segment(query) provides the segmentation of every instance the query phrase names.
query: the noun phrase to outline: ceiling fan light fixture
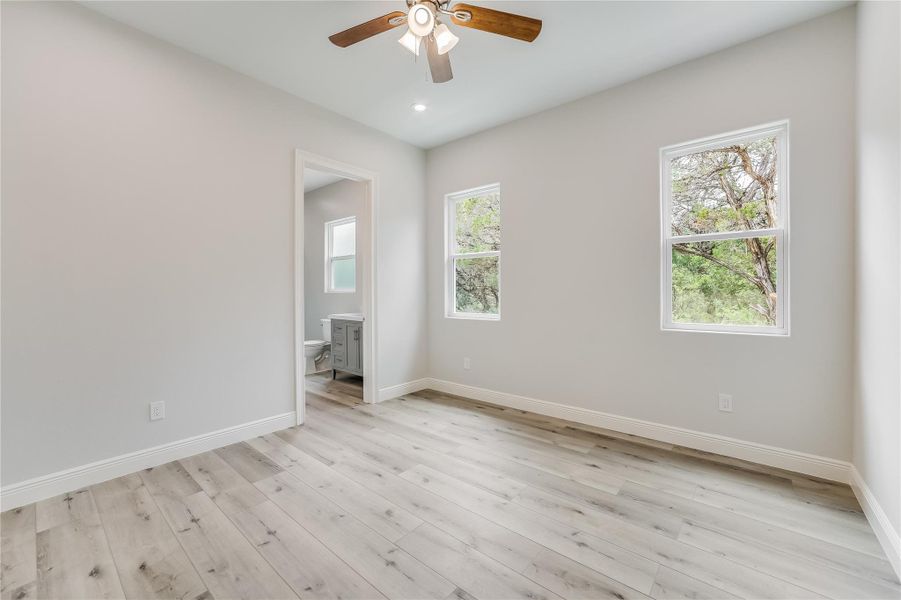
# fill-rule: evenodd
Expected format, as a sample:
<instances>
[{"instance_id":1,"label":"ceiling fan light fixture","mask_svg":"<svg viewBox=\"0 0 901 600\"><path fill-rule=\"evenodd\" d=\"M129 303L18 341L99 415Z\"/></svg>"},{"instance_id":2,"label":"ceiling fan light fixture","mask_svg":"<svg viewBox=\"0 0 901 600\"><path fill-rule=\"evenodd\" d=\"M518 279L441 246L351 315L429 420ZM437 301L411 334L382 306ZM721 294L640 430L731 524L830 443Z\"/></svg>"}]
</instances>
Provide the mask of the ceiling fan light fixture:
<instances>
[{"instance_id":1,"label":"ceiling fan light fixture","mask_svg":"<svg viewBox=\"0 0 901 600\"><path fill-rule=\"evenodd\" d=\"M417 57L419 56L421 38L415 35L409 30L404 33L404 35L397 41L403 46Z\"/></svg>"},{"instance_id":2,"label":"ceiling fan light fixture","mask_svg":"<svg viewBox=\"0 0 901 600\"><path fill-rule=\"evenodd\" d=\"M434 34L438 49L439 56L445 54L451 50L459 41L459 37L452 33L446 24L440 23L435 29Z\"/></svg>"},{"instance_id":3,"label":"ceiling fan light fixture","mask_svg":"<svg viewBox=\"0 0 901 600\"><path fill-rule=\"evenodd\" d=\"M407 21L409 29L413 34L419 37L424 37L430 34L434 28L435 24L435 15L431 9L425 4L415 4L409 11Z\"/></svg>"},{"instance_id":4,"label":"ceiling fan light fixture","mask_svg":"<svg viewBox=\"0 0 901 600\"><path fill-rule=\"evenodd\" d=\"M456 25L499 35L527 42L533 42L541 32L542 20L488 8L483 8L462 2L450 7L451 0L406 0L406 12L396 10L331 35L328 39L336 46L346 48L377 35L407 24L406 30L398 42L418 58L424 41L431 80L435 84L448 82L453 79L449 53L460 40L442 21L447 17Z\"/></svg>"}]
</instances>

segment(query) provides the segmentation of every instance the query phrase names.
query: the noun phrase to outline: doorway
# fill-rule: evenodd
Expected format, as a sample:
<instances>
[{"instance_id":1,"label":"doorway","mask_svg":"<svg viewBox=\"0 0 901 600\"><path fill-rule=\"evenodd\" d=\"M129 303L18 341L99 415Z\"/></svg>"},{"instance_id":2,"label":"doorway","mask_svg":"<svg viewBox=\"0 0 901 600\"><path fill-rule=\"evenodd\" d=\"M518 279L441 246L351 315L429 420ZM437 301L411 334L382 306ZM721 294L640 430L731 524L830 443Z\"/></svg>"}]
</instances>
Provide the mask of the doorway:
<instances>
[{"instance_id":1,"label":"doorway","mask_svg":"<svg viewBox=\"0 0 901 600\"><path fill-rule=\"evenodd\" d=\"M375 403L378 397L376 354L377 343L376 288L376 255L377 175L371 171L300 150L295 151L295 214L294 225L295 389L296 421L299 426L306 418L306 390L327 385L333 379L346 390L362 389L362 402ZM335 355L332 346L331 331L336 331ZM346 343L352 348L353 356L348 355ZM329 315L335 315L334 325Z\"/></svg>"}]
</instances>

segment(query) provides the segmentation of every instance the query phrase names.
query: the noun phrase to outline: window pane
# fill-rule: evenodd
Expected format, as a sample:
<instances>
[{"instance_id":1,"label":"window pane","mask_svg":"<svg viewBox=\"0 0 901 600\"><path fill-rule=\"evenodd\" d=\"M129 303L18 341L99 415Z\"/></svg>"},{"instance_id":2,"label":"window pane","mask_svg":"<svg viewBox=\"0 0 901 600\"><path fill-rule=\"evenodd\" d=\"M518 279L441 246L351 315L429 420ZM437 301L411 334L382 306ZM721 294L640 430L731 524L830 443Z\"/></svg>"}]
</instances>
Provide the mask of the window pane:
<instances>
[{"instance_id":1,"label":"window pane","mask_svg":"<svg viewBox=\"0 0 901 600\"><path fill-rule=\"evenodd\" d=\"M474 258L461 258L455 260L455 275L456 289L455 308L456 312L471 313L498 314L499 302L499 256Z\"/></svg>"},{"instance_id":2,"label":"window pane","mask_svg":"<svg viewBox=\"0 0 901 600\"><path fill-rule=\"evenodd\" d=\"M355 222L351 222L332 226L332 256L345 256L355 254Z\"/></svg>"},{"instance_id":3,"label":"window pane","mask_svg":"<svg viewBox=\"0 0 901 600\"><path fill-rule=\"evenodd\" d=\"M331 288L334 290L351 291L355 290L355 258L351 257L352 258L338 259L333 260L331 264Z\"/></svg>"},{"instance_id":4,"label":"window pane","mask_svg":"<svg viewBox=\"0 0 901 600\"><path fill-rule=\"evenodd\" d=\"M679 157L672 160L672 198L671 215L672 235L686 235L730 231L740 231L779 227L777 220L779 199L777 175L777 137L769 137L746 143L733 145Z\"/></svg>"},{"instance_id":5,"label":"window pane","mask_svg":"<svg viewBox=\"0 0 901 600\"><path fill-rule=\"evenodd\" d=\"M776 264L777 250L775 237L759 237L672 245L672 318L674 323L701 323L743 325L775 326L777 305L776 285L777 279Z\"/></svg>"},{"instance_id":6,"label":"window pane","mask_svg":"<svg viewBox=\"0 0 901 600\"><path fill-rule=\"evenodd\" d=\"M488 195L477 196L454 202L456 232L455 230L456 253L467 253L493 251L500 251L500 198L498 193Z\"/></svg>"}]
</instances>

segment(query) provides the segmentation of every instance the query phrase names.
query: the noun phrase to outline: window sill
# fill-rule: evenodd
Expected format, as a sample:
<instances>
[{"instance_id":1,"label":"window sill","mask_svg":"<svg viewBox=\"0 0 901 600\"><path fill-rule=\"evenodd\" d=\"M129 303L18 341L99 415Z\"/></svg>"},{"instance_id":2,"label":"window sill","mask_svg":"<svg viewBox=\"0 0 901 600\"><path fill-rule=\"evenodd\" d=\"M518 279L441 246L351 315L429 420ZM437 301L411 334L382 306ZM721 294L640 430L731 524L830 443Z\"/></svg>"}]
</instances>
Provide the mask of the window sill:
<instances>
[{"instance_id":1,"label":"window sill","mask_svg":"<svg viewBox=\"0 0 901 600\"><path fill-rule=\"evenodd\" d=\"M717 334L758 336L782 338L787 338L791 336L788 328L769 327L713 326L706 326L703 324L668 324L661 326L661 331L665 332L684 333L698 333Z\"/></svg>"},{"instance_id":2,"label":"window sill","mask_svg":"<svg viewBox=\"0 0 901 600\"><path fill-rule=\"evenodd\" d=\"M473 313L458 313L454 314L446 314L444 318L462 320L489 321L500 321L500 314L490 314L492 315Z\"/></svg>"},{"instance_id":3,"label":"window sill","mask_svg":"<svg viewBox=\"0 0 901 600\"><path fill-rule=\"evenodd\" d=\"M325 292L323 293L330 294L355 294L357 290L325 290Z\"/></svg>"}]
</instances>

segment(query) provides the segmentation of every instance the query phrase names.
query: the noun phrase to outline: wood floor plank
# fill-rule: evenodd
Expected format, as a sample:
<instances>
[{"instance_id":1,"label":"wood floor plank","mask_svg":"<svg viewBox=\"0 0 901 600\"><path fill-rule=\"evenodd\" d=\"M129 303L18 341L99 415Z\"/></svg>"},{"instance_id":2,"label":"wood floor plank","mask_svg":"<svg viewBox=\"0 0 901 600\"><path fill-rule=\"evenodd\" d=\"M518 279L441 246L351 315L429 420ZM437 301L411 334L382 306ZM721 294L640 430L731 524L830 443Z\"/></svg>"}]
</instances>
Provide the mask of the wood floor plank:
<instances>
[{"instance_id":1,"label":"wood floor plank","mask_svg":"<svg viewBox=\"0 0 901 600\"><path fill-rule=\"evenodd\" d=\"M136 473L93 486L91 492L95 500L125 594L131 598L203 598L208 592L200 577L186 555L140 477Z\"/></svg>"},{"instance_id":2,"label":"wood floor plank","mask_svg":"<svg viewBox=\"0 0 901 600\"><path fill-rule=\"evenodd\" d=\"M201 491L189 496L180 498L173 494L154 497L170 526L208 589L214 598L297 598L296 594L210 498L205 492ZM238 510L239 505L233 503L232 507Z\"/></svg>"},{"instance_id":3,"label":"wood floor plank","mask_svg":"<svg viewBox=\"0 0 901 600\"><path fill-rule=\"evenodd\" d=\"M719 587L736 595L754 598L817 598L821 596L811 591L695 548L667 537L630 524L559 497L532 490L528 506L521 507L532 516L523 518L547 527L549 523L544 518L611 542L624 555L634 554L651 562L655 567L650 582L631 584L604 568L592 567L596 570L644 593L650 592L657 566L661 564L673 568L715 587ZM478 490L471 488L461 489L466 485L425 467L419 466L402 475L421 485L435 488L445 494L454 494L460 501L474 503ZM510 519L521 499L493 511L492 519L501 522ZM485 505L476 504L474 509L485 510ZM520 529L526 525L519 523L513 527ZM552 548L563 554L567 552Z\"/></svg>"},{"instance_id":4,"label":"wood floor plank","mask_svg":"<svg viewBox=\"0 0 901 600\"><path fill-rule=\"evenodd\" d=\"M476 439L479 433L468 429L449 431L448 427L449 423L428 412L420 410L412 406L399 406L395 403L383 403L378 405L381 409L378 414L384 420L389 420L421 432L425 432L458 444L467 439Z\"/></svg>"},{"instance_id":5,"label":"wood floor plank","mask_svg":"<svg viewBox=\"0 0 901 600\"><path fill-rule=\"evenodd\" d=\"M824 486L808 485L798 480L792 480L792 488L795 496L802 502L816 504L835 509L863 513L863 510L855 496L846 494L844 490L836 490L837 485Z\"/></svg>"},{"instance_id":6,"label":"wood floor plank","mask_svg":"<svg viewBox=\"0 0 901 600\"><path fill-rule=\"evenodd\" d=\"M459 397L432 390L423 390L410 398L415 400L417 396L428 399L430 403L453 409L456 413L473 414L480 414L491 419L503 422L512 422L584 439L595 440L599 437L608 438L615 438L667 449L673 448L671 444L614 431L581 424L577 424L546 416Z\"/></svg>"},{"instance_id":7,"label":"wood floor plank","mask_svg":"<svg viewBox=\"0 0 901 600\"><path fill-rule=\"evenodd\" d=\"M375 430L364 435L363 439L374 445L384 448L403 456L409 461L410 466L419 464L439 469L443 472L472 485L488 491L503 499L510 499L516 496L524 486L513 479L496 472L487 470L471 463L457 459L453 456L432 451L388 432L380 430Z\"/></svg>"},{"instance_id":8,"label":"wood floor plank","mask_svg":"<svg viewBox=\"0 0 901 600\"><path fill-rule=\"evenodd\" d=\"M749 494L761 493L767 495L774 493L794 494L791 479L747 470L741 466L721 463L654 447L650 447L618 439L603 438L589 451L589 455L603 457L625 463L637 463L667 475L715 489L731 490Z\"/></svg>"},{"instance_id":9,"label":"wood floor plank","mask_svg":"<svg viewBox=\"0 0 901 600\"><path fill-rule=\"evenodd\" d=\"M351 421L361 426L366 430L379 429L387 430L410 441L440 452L451 452L460 443L440 433L434 433L424 429L412 427L390 416L386 418L386 411L379 405L377 410L371 405L362 405L356 406L349 410L345 408L329 407L327 403L312 404L314 409L319 408L325 411L326 415L333 415L344 421Z\"/></svg>"},{"instance_id":10,"label":"wood floor plank","mask_svg":"<svg viewBox=\"0 0 901 600\"><path fill-rule=\"evenodd\" d=\"M447 596L446 600L478 600L476 597L461 588L456 588L451 594Z\"/></svg>"},{"instance_id":11,"label":"wood floor plank","mask_svg":"<svg viewBox=\"0 0 901 600\"><path fill-rule=\"evenodd\" d=\"M324 397L318 397L314 393L306 405L308 419L305 424L319 425L321 423L328 423L346 430L350 432L363 433L371 431L374 427L367 415L357 412L356 407L342 407Z\"/></svg>"},{"instance_id":12,"label":"wood floor plank","mask_svg":"<svg viewBox=\"0 0 901 600\"><path fill-rule=\"evenodd\" d=\"M40 502L38 506L38 521L46 527L36 533L37 598L70 599L101 599L125 597L106 537L89 490L85 489L72 494L53 498L47 501L42 515Z\"/></svg>"},{"instance_id":13,"label":"wood floor plank","mask_svg":"<svg viewBox=\"0 0 901 600\"><path fill-rule=\"evenodd\" d=\"M523 575L484 555L430 524L424 524L400 540L398 545L419 560L475 597L487 600L501 598L529 598L533 600L560 600L559 596L542 587Z\"/></svg>"},{"instance_id":14,"label":"wood floor plank","mask_svg":"<svg viewBox=\"0 0 901 600\"><path fill-rule=\"evenodd\" d=\"M294 593L221 511L181 462L177 461L139 473L142 480L212 596L216 598L295 597ZM235 510L254 504L255 499L244 487L252 485L242 478L235 479L233 470L217 455L206 453L185 460L207 487L221 497L223 504Z\"/></svg>"},{"instance_id":15,"label":"wood floor plank","mask_svg":"<svg viewBox=\"0 0 901 600\"><path fill-rule=\"evenodd\" d=\"M656 600L718 600L737 599L738 597L719 588L714 587L667 567L661 567L658 573L650 595Z\"/></svg>"},{"instance_id":16,"label":"wood floor plank","mask_svg":"<svg viewBox=\"0 0 901 600\"><path fill-rule=\"evenodd\" d=\"M6 511L0 514L0 529L3 539L14 542L18 542L28 538L33 538L36 532L36 504L27 504L27 505Z\"/></svg>"},{"instance_id":17,"label":"wood floor plank","mask_svg":"<svg viewBox=\"0 0 901 600\"><path fill-rule=\"evenodd\" d=\"M544 547L523 536L445 499L361 459L347 459L335 464L333 468L402 507L471 547L517 571L523 570Z\"/></svg>"},{"instance_id":18,"label":"wood floor plank","mask_svg":"<svg viewBox=\"0 0 901 600\"><path fill-rule=\"evenodd\" d=\"M311 392L324 396L338 403L348 406L359 405L362 401L362 378L357 376L339 374L339 378L332 379L331 372L311 375L306 377L307 389Z\"/></svg>"},{"instance_id":19,"label":"wood floor plank","mask_svg":"<svg viewBox=\"0 0 901 600\"><path fill-rule=\"evenodd\" d=\"M880 558L884 556L880 543L864 519L856 518L851 519L849 515L812 513L804 508L788 504L774 498L771 502L763 502L759 499L749 500L737 495L710 490L704 490L693 496L693 500L743 515L842 546Z\"/></svg>"},{"instance_id":20,"label":"wood floor plank","mask_svg":"<svg viewBox=\"0 0 901 600\"><path fill-rule=\"evenodd\" d=\"M385 597L361 576L273 503L267 501L246 510L239 510L232 515L233 522L258 551L302 599L325 599L341 598L347 600L369 600Z\"/></svg>"},{"instance_id":21,"label":"wood floor plank","mask_svg":"<svg viewBox=\"0 0 901 600\"><path fill-rule=\"evenodd\" d=\"M531 487L583 503L595 509L608 513L626 521L669 536L676 539L683 523L681 516L648 507L625 496L617 495L621 481L612 492L585 485L565 477L561 477L547 472L471 449L462 449L457 452L459 457L498 471L527 485L519 490L518 496Z\"/></svg>"},{"instance_id":22,"label":"wood floor plank","mask_svg":"<svg viewBox=\"0 0 901 600\"><path fill-rule=\"evenodd\" d=\"M298 426L275 432L275 434L325 464L330 465L338 461L349 452L348 448L339 442L326 435L324 436L306 426Z\"/></svg>"},{"instance_id":23,"label":"wood floor plank","mask_svg":"<svg viewBox=\"0 0 901 600\"><path fill-rule=\"evenodd\" d=\"M403 414L412 412L417 413L431 423L443 425L447 432L452 430L465 439L478 439L479 435L496 431L584 451L594 446L598 439L597 435L582 431L567 431L563 433L545 423L537 423L523 419L511 419L506 415L494 415L484 412L473 411L468 402L464 401L449 404L438 401L418 400L415 395L400 399L398 403L402 405ZM389 410L398 410L392 405L388 405Z\"/></svg>"},{"instance_id":24,"label":"wood floor plank","mask_svg":"<svg viewBox=\"0 0 901 600\"><path fill-rule=\"evenodd\" d=\"M179 462L175 461L155 467L146 469L139 473L141 478L151 495L155 497L168 497L179 499L192 495L203 490L200 486L191 476Z\"/></svg>"},{"instance_id":25,"label":"wood floor plank","mask_svg":"<svg viewBox=\"0 0 901 600\"><path fill-rule=\"evenodd\" d=\"M537 513L571 525L589 533L603 536L622 548L630 550L658 563L730 592L736 595L755 598L760 597L813 598L822 596L809 590L755 570L742 564L727 560L716 554L700 551L689 545L611 517L560 497L533 490L529 495L521 495L516 501Z\"/></svg>"},{"instance_id":26,"label":"wood floor plank","mask_svg":"<svg viewBox=\"0 0 901 600\"><path fill-rule=\"evenodd\" d=\"M507 459L531 468L544 471L552 475L569 479L603 491L610 491L625 479L621 474L605 469L597 464L597 460L577 452L560 447L535 449L522 447L506 443L476 445L475 449L484 453L500 453Z\"/></svg>"},{"instance_id":27,"label":"wood floor plank","mask_svg":"<svg viewBox=\"0 0 901 600\"><path fill-rule=\"evenodd\" d=\"M545 550L533 559L529 566L523 571L524 575L548 589L570 600L598 600L602 599L617 600L648 599L648 596L599 573L572 561L550 550Z\"/></svg>"},{"instance_id":28,"label":"wood floor plank","mask_svg":"<svg viewBox=\"0 0 901 600\"><path fill-rule=\"evenodd\" d=\"M0 548L0 597L4 600L8 599L23 600L36 597L37 575L36 534L28 538L24 538L17 541L3 539Z\"/></svg>"},{"instance_id":29,"label":"wood floor plank","mask_svg":"<svg viewBox=\"0 0 901 600\"><path fill-rule=\"evenodd\" d=\"M901 586L886 586L840 571L821 566L807 559L789 556L771 547L742 538L728 535L723 532L688 523L679 536L680 541L764 573L774 576L804 588L812 590L826 597L853 600L861 598L897 600L901 595Z\"/></svg>"},{"instance_id":30,"label":"wood floor plank","mask_svg":"<svg viewBox=\"0 0 901 600\"><path fill-rule=\"evenodd\" d=\"M244 442L233 444L214 451L245 479L252 483L280 473L282 468Z\"/></svg>"},{"instance_id":31,"label":"wood floor plank","mask_svg":"<svg viewBox=\"0 0 901 600\"><path fill-rule=\"evenodd\" d=\"M23 600L36 597L37 579L36 551L36 537L19 543L4 542L0 550L2 554L0 580L0 597L4 600L8 599Z\"/></svg>"},{"instance_id":32,"label":"wood floor plank","mask_svg":"<svg viewBox=\"0 0 901 600\"><path fill-rule=\"evenodd\" d=\"M99 524L99 519L94 500L90 493L88 488L83 488L74 491L49 498L36 503L36 530L40 532L67 523L78 521L85 521L92 524Z\"/></svg>"},{"instance_id":33,"label":"wood floor plank","mask_svg":"<svg viewBox=\"0 0 901 600\"><path fill-rule=\"evenodd\" d=\"M420 466L402 474L403 478L528 538L539 544L643 593L650 591L659 563L607 542L603 537L594 536L556 520L545 518L515 503L502 500L482 490L428 468Z\"/></svg>"},{"instance_id":34,"label":"wood floor plank","mask_svg":"<svg viewBox=\"0 0 901 600\"><path fill-rule=\"evenodd\" d=\"M490 442L494 440L499 440L514 444L522 444L526 447L539 448L550 445L586 454L595 445L592 441L570 436L561 435L553 431L521 424L496 422L486 425L480 423L476 425L470 423L462 424L453 422L445 425L443 431L445 435L454 435L459 439L469 442Z\"/></svg>"},{"instance_id":35,"label":"wood floor plank","mask_svg":"<svg viewBox=\"0 0 901 600\"><path fill-rule=\"evenodd\" d=\"M650 448L636 450L632 444L626 448L622 443L615 442L611 444L598 445L590 454L596 455L601 451L606 458L622 462L639 461L650 470L671 477L688 481L700 486L699 492L710 492L740 499L747 505L769 506L779 512L788 513L795 519L812 521L817 527L822 523L833 523L839 527L871 532L862 511L856 502L830 502L808 496L802 498L794 481L785 477L777 477L699 458ZM844 497L833 493L832 497Z\"/></svg>"},{"instance_id":36,"label":"wood floor plank","mask_svg":"<svg viewBox=\"0 0 901 600\"><path fill-rule=\"evenodd\" d=\"M469 432L468 443L492 444L498 442L502 442L516 445L520 447L540 451L549 448L556 448L571 452L586 454L593 448L595 444L581 443L572 443L572 438L568 438L540 428L530 428L520 425L518 430L511 431L508 427L498 424L480 429L474 429L470 426L463 426L451 423L444 428L448 432L459 432L462 436L465 432Z\"/></svg>"},{"instance_id":37,"label":"wood floor plank","mask_svg":"<svg viewBox=\"0 0 901 600\"><path fill-rule=\"evenodd\" d=\"M233 508L237 510L250 508L265 501L265 496L218 454L214 452L207 452L178 461L209 497L222 509L227 513ZM235 459L232 455L226 454L231 460Z\"/></svg>"},{"instance_id":38,"label":"wood floor plank","mask_svg":"<svg viewBox=\"0 0 901 600\"><path fill-rule=\"evenodd\" d=\"M497 424L514 423L526 428L554 433L566 437L584 441L594 445L602 441L616 439L649 447L655 447L668 450L674 448L671 444L605 429L569 422L554 418L470 400L431 391L425 393L430 401L466 414L477 414L483 416L490 422Z\"/></svg>"},{"instance_id":39,"label":"wood floor plank","mask_svg":"<svg viewBox=\"0 0 901 600\"><path fill-rule=\"evenodd\" d=\"M36 597L36 584L37 580L36 561L36 508L34 503L1 513L0 518L0 599L24 600Z\"/></svg>"},{"instance_id":40,"label":"wood floor plank","mask_svg":"<svg viewBox=\"0 0 901 600\"><path fill-rule=\"evenodd\" d=\"M278 463L289 472L390 541L396 541L422 524L422 520L411 513L302 452L276 436L265 436L248 442L261 453Z\"/></svg>"},{"instance_id":41,"label":"wood floor plank","mask_svg":"<svg viewBox=\"0 0 901 600\"><path fill-rule=\"evenodd\" d=\"M340 453L331 456L332 462L336 462L349 451L358 453L390 470L398 473L402 472L418 463L416 459L381 445L373 443L373 441L364 437L367 432L351 431L326 419L321 418L305 424L304 428L322 437L341 440L344 447Z\"/></svg>"},{"instance_id":42,"label":"wood floor plank","mask_svg":"<svg viewBox=\"0 0 901 600\"><path fill-rule=\"evenodd\" d=\"M706 526L744 540L749 543L766 545L781 553L816 562L822 566L841 571L888 587L898 587L898 581L889 562L860 552L745 516L656 490L628 482L620 491L620 495L628 497L660 512L668 512L689 522Z\"/></svg>"},{"instance_id":43,"label":"wood floor plank","mask_svg":"<svg viewBox=\"0 0 901 600\"><path fill-rule=\"evenodd\" d=\"M815 529L825 522L830 522L841 528L871 532L859 505L846 502L840 504L800 497L794 482L786 477L778 477L758 472L750 472L743 468L652 448L643 448L613 440L609 443L599 444L589 454L618 462L636 464L650 472L655 472L662 476L682 480L698 486L699 497L708 492L720 498L733 498L741 500L741 507L753 506L770 507L780 513L786 513L796 520L809 521Z\"/></svg>"},{"instance_id":44,"label":"wood floor plank","mask_svg":"<svg viewBox=\"0 0 901 600\"><path fill-rule=\"evenodd\" d=\"M282 474L256 483L257 487L269 498L337 555L349 564L383 594L391 598L413 599L432 598L444 598L454 590L456 586L400 549L292 475Z\"/></svg>"}]
</instances>

